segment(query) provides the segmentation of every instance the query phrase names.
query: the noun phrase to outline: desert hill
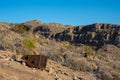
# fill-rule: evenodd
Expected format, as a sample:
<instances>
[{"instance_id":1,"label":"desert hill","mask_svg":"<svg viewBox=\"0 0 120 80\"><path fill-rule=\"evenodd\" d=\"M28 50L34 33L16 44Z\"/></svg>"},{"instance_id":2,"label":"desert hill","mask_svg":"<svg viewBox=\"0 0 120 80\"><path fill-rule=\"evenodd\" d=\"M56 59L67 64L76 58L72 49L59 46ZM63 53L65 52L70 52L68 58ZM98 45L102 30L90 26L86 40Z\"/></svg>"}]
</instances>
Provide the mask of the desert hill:
<instances>
[{"instance_id":1,"label":"desert hill","mask_svg":"<svg viewBox=\"0 0 120 80\"><path fill-rule=\"evenodd\" d=\"M0 80L53 80L120 80L120 29L120 25L108 24L97 23L83 26L78 26L64 25L57 23L44 23L38 20L33 20L26 22L17 24L2 22L0 22ZM40 54L49 56L47 67L42 71L38 69L28 67L24 62L21 58L22 55L37 55ZM23 61L23 63L20 63L20 61Z\"/></svg>"},{"instance_id":2,"label":"desert hill","mask_svg":"<svg viewBox=\"0 0 120 80\"><path fill-rule=\"evenodd\" d=\"M52 23L46 24L41 22L37 20L32 20L34 21L27 22L23 24L26 25L33 26L34 27L34 31L32 32L36 33L40 33L39 34L44 36L45 37L54 39L58 41L67 41L77 44L88 44L86 45L101 47L106 44L112 44L117 46L120 47L120 25L108 24L97 23L83 26L74 26L64 25L56 23Z\"/></svg>"}]
</instances>

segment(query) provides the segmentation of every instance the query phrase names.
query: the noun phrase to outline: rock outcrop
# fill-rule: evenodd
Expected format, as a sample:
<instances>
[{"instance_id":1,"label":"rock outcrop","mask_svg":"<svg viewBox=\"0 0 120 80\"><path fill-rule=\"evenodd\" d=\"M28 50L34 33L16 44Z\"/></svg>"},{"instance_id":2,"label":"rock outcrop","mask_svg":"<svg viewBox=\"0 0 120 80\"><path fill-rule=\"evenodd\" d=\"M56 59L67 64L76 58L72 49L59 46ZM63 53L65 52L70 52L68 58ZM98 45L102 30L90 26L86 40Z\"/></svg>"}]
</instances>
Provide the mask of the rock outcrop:
<instances>
[{"instance_id":1,"label":"rock outcrop","mask_svg":"<svg viewBox=\"0 0 120 80\"><path fill-rule=\"evenodd\" d=\"M87 45L100 47L106 44L112 44L117 46L120 47L120 25L104 24L94 24L90 25L84 26L79 26L72 28L74 29L71 29L67 28L69 29L62 31L64 32L58 33L56 34L54 38L57 40L62 41L67 41L77 44L85 44Z\"/></svg>"}]
</instances>

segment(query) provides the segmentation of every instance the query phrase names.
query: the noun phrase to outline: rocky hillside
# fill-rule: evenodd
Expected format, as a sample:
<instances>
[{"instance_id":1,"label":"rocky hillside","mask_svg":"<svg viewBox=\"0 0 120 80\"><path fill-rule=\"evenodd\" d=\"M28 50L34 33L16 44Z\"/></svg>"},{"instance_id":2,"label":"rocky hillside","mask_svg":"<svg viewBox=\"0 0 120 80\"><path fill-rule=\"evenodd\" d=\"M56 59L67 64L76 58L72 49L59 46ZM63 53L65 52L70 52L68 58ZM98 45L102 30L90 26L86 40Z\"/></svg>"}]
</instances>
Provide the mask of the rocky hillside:
<instances>
[{"instance_id":1,"label":"rocky hillside","mask_svg":"<svg viewBox=\"0 0 120 80\"><path fill-rule=\"evenodd\" d=\"M78 80L76 79L88 80L90 79L95 80L94 74L93 74L82 72L75 71L68 68L60 65L60 64L55 62L55 61L48 60L48 62L45 70L42 71L38 69L33 68L29 68L24 62L22 64L21 61L22 61L20 57L20 55L15 55L15 53L8 51L0 51L0 80L22 80L20 79L25 80ZM13 59L17 58L16 59L16 60Z\"/></svg>"},{"instance_id":2,"label":"rocky hillside","mask_svg":"<svg viewBox=\"0 0 120 80\"><path fill-rule=\"evenodd\" d=\"M56 23L52 23L46 24L41 22L37 20L32 20L34 21L28 21L30 22L23 23L23 25L30 26L32 26L33 32L36 33L37 33L45 37L50 39L54 39L58 41L68 41L70 42L78 45L79 44L84 44L88 45L93 46L101 47L106 44L112 44L118 46L116 47L120 47L120 25L106 24L97 24L99 23L89 25L81 26L74 26L64 25Z\"/></svg>"},{"instance_id":3,"label":"rocky hillside","mask_svg":"<svg viewBox=\"0 0 120 80\"><path fill-rule=\"evenodd\" d=\"M18 24L13 24L4 22L0 22L0 80L40 80L92 80L120 80L120 29L120 25L106 24L94 24L83 26L78 26L64 25L56 23L49 23L47 24L37 20L32 20L34 21L29 21L24 23ZM36 54L41 54L49 56L49 60L47 66L44 71L40 71L40 70L27 67L24 63L20 63L21 61L20 57L23 55L38 55ZM15 61L13 56L17 56Z\"/></svg>"}]
</instances>

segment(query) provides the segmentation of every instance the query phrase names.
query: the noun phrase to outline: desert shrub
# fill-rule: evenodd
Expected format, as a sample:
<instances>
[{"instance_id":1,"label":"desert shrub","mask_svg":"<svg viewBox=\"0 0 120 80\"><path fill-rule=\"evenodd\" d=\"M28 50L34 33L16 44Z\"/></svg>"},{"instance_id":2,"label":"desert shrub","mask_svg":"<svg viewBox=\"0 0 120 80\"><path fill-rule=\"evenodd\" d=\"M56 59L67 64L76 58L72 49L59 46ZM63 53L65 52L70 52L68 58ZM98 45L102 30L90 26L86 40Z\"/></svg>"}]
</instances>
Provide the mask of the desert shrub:
<instances>
[{"instance_id":1,"label":"desert shrub","mask_svg":"<svg viewBox=\"0 0 120 80\"><path fill-rule=\"evenodd\" d=\"M83 46L84 48L83 49L83 53L84 57L87 57L92 55L92 56L96 55L94 53L94 49L90 46Z\"/></svg>"},{"instance_id":2,"label":"desert shrub","mask_svg":"<svg viewBox=\"0 0 120 80\"><path fill-rule=\"evenodd\" d=\"M67 50L66 49L65 47L60 47L58 50L58 52L63 53Z\"/></svg>"},{"instance_id":3,"label":"desert shrub","mask_svg":"<svg viewBox=\"0 0 120 80\"><path fill-rule=\"evenodd\" d=\"M67 50L71 51L72 52L76 52L76 47L78 46L74 46L76 45L70 43L66 41L62 41L61 44L62 42L62 47L59 48L59 50L62 54L63 53Z\"/></svg>"},{"instance_id":4,"label":"desert shrub","mask_svg":"<svg viewBox=\"0 0 120 80\"><path fill-rule=\"evenodd\" d=\"M0 50L5 50L5 47L7 45L2 42L6 40L3 40L3 37L0 35Z\"/></svg>"},{"instance_id":5,"label":"desert shrub","mask_svg":"<svg viewBox=\"0 0 120 80\"><path fill-rule=\"evenodd\" d=\"M70 46L69 42L65 41L62 42L63 46L68 47Z\"/></svg>"},{"instance_id":6,"label":"desert shrub","mask_svg":"<svg viewBox=\"0 0 120 80\"><path fill-rule=\"evenodd\" d=\"M63 57L59 54L51 53L52 54L48 54L50 59L62 64L64 61Z\"/></svg>"},{"instance_id":7,"label":"desert shrub","mask_svg":"<svg viewBox=\"0 0 120 80\"><path fill-rule=\"evenodd\" d=\"M36 41L41 45L47 47L49 46L49 40L46 39L42 37L38 37L40 38L36 38Z\"/></svg>"},{"instance_id":8,"label":"desert shrub","mask_svg":"<svg viewBox=\"0 0 120 80\"><path fill-rule=\"evenodd\" d=\"M6 50L5 46L3 46L5 45L0 42L0 50Z\"/></svg>"},{"instance_id":9,"label":"desert shrub","mask_svg":"<svg viewBox=\"0 0 120 80\"><path fill-rule=\"evenodd\" d=\"M96 76L101 79L104 80L117 80L114 78L115 76L114 74L114 77L112 72L114 70L109 66L102 64L104 65L102 65L98 67Z\"/></svg>"},{"instance_id":10,"label":"desert shrub","mask_svg":"<svg viewBox=\"0 0 120 80\"><path fill-rule=\"evenodd\" d=\"M90 71L91 69L90 65L89 64L86 60L87 59L82 58L76 59L78 58L68 58L64 61L63 65L68 67L74 70L86 72L86 71Z\"/></svg>"},{"instance_id":11,"label":"desert shrub","mask_svg":"<svg viewBox=\"0 0 120 80\"><path fill-rule=\"evenodd\" d=\"M103 49L102 50L101 48L97 50L96 53L97 54L102 54L104 52Z\"/></svg>"},{"instance_id":12,"label":"desert shrub","mask_svg":"<svg viewBox=\"0 0 120 80\"><path fill-rule=\"evenodd\" d=\"M36 44L36 42L32 39L28 39L30 38L26 39L25 38L24 43L25 47L31 49L35 48Z\"/></svg>"},{"instance_id":13,"label":"desert shrub","mask_svg":"<svg viewBox=\"0 0 120 80\"><path fill-rule=\"evenodd\" d=\"M15 24L15 27L12 28L13 31L20 33L24 33L30 30L30 26L26 26L22 24Z\"/></svg>"},{"instance_id":14,"label":"desert shrub","mask_svg":"<svg viewBox=\"0 0 120 80\"><path fill-rule=\"evenodd\" d=\"M114 80L120 80L120 70L115 70L115 69L111 71L112 75L114 75Z\"/></svg>"},{"instance_id":15,"label":"desert shrub","mask_svg":"<svg viewBox=\"0 0 120 80\"><path fill-rule=\"evenodd\" d=\"M26 49L26 54L33 54L33 52L36 46L36 41L35 40L30 38L26 38L25 40L24 38L23 44Z\"/></svg>"},{"instance_id":16,"label":"desert shrub","mask_svg":"<svg viewBox=\"0 0 120 80\"><path fill-rule=\"evenodd\" d=\"M0 48L1 50L5 50L8 49L13 51L14 49L14 43L13 42L9 40L4 37L1 41L0 39Z\"/></svg>"},{"instance_id":17,"label":"desert shrub","mask_svg":"<svg viewBox=\"0 0 120 80\"><path fill-rule=\"evenodd\" d=\"M42 37L39 37L37 40L40 45L42 45L44 41Z\"/></svg>"},{"instance_id":18,"label":"desert shrub","mask_svg":"<svg viewBox=\"0 0 120 80\"><path fill-rule=\"evenodd\" d=\"M105 72L101 73L97 73L97 77L100 79L105 80L116 80L118 79L114 79L114 78L110 72Z\"/></svg>"}]
</instances>

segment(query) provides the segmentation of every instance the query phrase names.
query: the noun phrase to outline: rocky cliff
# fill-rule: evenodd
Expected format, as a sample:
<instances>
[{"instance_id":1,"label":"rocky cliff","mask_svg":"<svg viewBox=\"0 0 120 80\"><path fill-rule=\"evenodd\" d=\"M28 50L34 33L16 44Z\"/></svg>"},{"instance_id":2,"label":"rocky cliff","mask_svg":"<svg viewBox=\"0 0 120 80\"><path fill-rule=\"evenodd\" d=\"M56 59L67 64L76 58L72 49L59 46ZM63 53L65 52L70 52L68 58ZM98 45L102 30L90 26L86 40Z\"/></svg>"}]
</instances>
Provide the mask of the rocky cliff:
<instances>
[{"instance_id":1,"label":"rocky cliff","mask_svg":"<svg viewBox=\"0 0 120 80\"><path fill-rule=\"evenodd\" d=\"M79 26L75 27L72 29L68 29L64 31L61 33L56 34L55 37L56 40L68 41L72 42L76 44L85 44L93 46L97 46L100 47L106 44L112 44L117 46L120 47L120 25L104 24L90 24L92 25L83 26Z\"/></svg>"},{"instance_id":2,"label":"rocky cliff","mask_svg":"<svg viewBox=\"0 0 120 80\"><path fill-rule=\"evenodd\" d=\"M106 24L97 24L99 23L83 26L66 26L55 23L51 23L53 24L46 24L38 26L34 29L34 33L38 33L43 36L47 38L54 39L58 41L68 41L77 45L81 44L85 44L87 45L100 47L106 44L112 44L118 46L116 47L120 47L120 25Z\"/></svg>"}]
</instances>

